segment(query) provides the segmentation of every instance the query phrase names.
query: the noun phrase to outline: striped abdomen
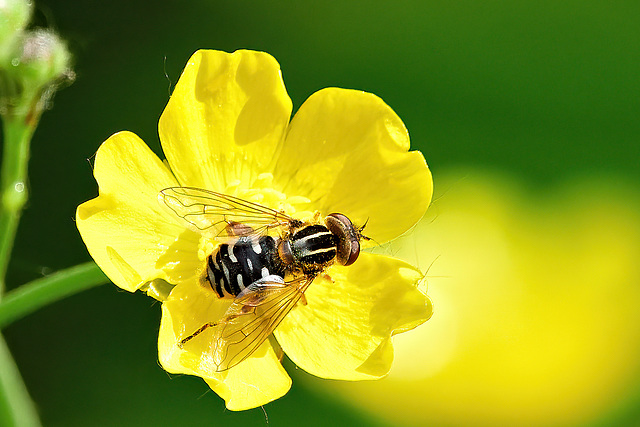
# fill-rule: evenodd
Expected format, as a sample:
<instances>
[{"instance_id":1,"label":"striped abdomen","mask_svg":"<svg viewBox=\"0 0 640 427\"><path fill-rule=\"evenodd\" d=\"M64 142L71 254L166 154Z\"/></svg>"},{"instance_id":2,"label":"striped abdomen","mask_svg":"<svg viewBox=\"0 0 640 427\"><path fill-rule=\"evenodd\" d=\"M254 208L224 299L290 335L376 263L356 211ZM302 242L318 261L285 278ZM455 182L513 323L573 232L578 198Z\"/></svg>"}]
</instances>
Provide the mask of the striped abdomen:
<instances>
[{"instance_id":1,"label":"striped abdomen","mask_svg":"<svg viewBox=\"0 0 640 427\"><path fill-rule=\"evenodd\" d=\"M278 258L276 241L271 236L263 236L259 237L241 237L233 243L220 245L218 249L207 258L207 270L205 278L205 284L210 286L220 298L233 298L254 282L269 275L284 276L284 267Z\"/></svg>"}]
</instances>

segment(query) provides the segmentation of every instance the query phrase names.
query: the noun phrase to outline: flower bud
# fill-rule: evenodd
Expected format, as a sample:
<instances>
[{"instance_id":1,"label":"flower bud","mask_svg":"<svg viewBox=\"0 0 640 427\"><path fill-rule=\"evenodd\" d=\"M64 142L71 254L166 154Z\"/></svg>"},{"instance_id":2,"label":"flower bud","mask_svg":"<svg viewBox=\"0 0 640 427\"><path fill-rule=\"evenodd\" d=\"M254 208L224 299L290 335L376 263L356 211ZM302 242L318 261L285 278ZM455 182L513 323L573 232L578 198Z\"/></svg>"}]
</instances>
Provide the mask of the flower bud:
<instances>
[{"instance_id":1,"label":"flower bud","mask_svg":"<svg viewBox=\"0 0 640 427\"><path fill-rule=\"evenodd\" d=\"M61 82L73 79L73 74L69 67L71 57L65 43L52 31L45 29L38 29L24 32L12 51L10 63L6 65L0 77L4 80L1 96L3 109L7 111L14 110L34 109L31 113L39 114L47 107L47 103ZM18 114L26 114L28 111L13 111Z\"/></svg>"},{"instance_id":2,"label":"flower bud","mask_svg":"<svg viewBox=\"0 0 640 427\"><path fill-rule=\"evenodd\" d=\"M22 80L24 85L43 86L61 77L68 71L68 67L70 56L65 43L54 33L48 30L42 29L38 29L26 33L20 47L21 51L19 55L12 59L12 74L19 74Z\"/></svg>"},{"instance_id":3,"label":"flower bud","mask_svg":"<svg viewBox=\"0 0 640 427\"><path fill-rule=\"evenodd\" d=\"M15 42L19 38L30 19L33 5L31 1L25 0L0 0L0 64L4 64L8 60L10 60L9 56Z\"/></svg>"}]
</instances>

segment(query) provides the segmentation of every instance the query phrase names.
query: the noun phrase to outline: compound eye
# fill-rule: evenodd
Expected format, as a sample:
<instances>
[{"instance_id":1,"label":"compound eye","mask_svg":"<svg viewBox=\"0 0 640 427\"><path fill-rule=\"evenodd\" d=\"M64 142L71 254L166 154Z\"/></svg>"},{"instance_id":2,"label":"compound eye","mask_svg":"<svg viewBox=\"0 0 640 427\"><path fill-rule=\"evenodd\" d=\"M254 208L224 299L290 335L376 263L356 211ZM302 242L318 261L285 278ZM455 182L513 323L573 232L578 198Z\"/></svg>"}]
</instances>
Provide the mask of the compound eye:
<instances>
[{"instance_id":1,"label":"compound eye","mask_svg":"<svg viewBox=\"0 0 640 427\"><path fill-rule=\"evenodd\" d=\"M327 227L338 239L336 258L341 265L347 266L353 264L359 256L360 246L359 242L360 238L358 231L354 227L350 220L344 215L339 213L332 213L325 218L325 222Z\"/></svg>"}]
</instances>

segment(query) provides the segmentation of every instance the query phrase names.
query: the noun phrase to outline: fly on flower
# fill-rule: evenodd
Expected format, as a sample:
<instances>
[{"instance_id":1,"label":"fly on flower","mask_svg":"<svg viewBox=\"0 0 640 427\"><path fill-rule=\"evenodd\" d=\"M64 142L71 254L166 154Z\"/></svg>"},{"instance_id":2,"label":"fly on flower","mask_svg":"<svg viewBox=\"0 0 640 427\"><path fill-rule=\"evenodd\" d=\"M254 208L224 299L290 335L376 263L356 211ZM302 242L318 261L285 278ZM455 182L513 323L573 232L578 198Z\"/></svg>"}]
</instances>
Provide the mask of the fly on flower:
<instances>
[{"instance_id":1,"label":"fly on flower","mask_svg":"<svg viewBox=\"0 0 640 427\"><path fill-rule=\"evenodd\" d=\"M314 279L336 261L344 267L353 264L359 256L361 239L369 240L361 232L364 227L356 228L344 214L332 213L320 221L320 213L316 214L312 222L302 221L262 205L228 195L191 187L171 187L159 192L159 200L181 219L197 231L225 241L207 257L201 284L222 299L234 299L222 318L206 323L178 343L180 347L209 328L214 329L210 355L218 372L230 369L249 357L270 335L300 299L304 303L304 293Z\"/></svg>"},{"instance_id":2,"label":"fly on flower","mask_svg":"<svg viewBox=\"0 0 640 427\"><path fill-rule=\"evenodd\" d=\"M97 197L78 206L76 223L91 256L116 285L129 291L144 290L161 300L162 317L158 337L158 360L166 372L200 376L224 400L229 410L243 410L261 406L286 394L292 383L281 363L282 352L299 368L321 378L355 381L381 378L389 372L393 358L392 336L412 329L432 316L432 304L421 286L422 272L402 259L361 251L362 231L342 214L323 215L342 211L359 226L370 216L366 232L382 245L410 229L425 214L433 189L430 171L420 151L410 151L409 135L401 119L380 97L358 90L326 88L311 95L292 117L292 106L277 61L267 53L243 50L231 53L201 49L190 58L159 121L158 132L165 159L160 158L132 132L118 132L102 144L95 157L94 172L100 190ZM167 282L170 292L152 293L150 284Z\"/></svg>"}]
</instances>

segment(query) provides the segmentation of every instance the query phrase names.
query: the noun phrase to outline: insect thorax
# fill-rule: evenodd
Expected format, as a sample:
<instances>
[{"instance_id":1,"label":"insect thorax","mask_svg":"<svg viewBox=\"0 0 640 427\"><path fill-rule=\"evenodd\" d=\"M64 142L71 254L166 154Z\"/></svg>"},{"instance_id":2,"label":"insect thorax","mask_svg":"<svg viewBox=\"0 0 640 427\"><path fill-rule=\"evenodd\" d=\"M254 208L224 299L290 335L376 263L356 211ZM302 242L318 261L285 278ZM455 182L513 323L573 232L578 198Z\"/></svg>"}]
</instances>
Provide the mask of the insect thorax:
<instances>
[{"instance_id":1,"label":"insect thorax","mask_svg":"<svg viewBox=\"0 0 640 427\"><path fill-rule=\"evenodd\" d=\"M221 298L233 298L254 282L269 275L276 275L284 277L284 267L277 254L277 244L273 237L266 236L258 237L240 237L232 243L222 244L208 257L206 272L203 282L205 286L209 287Z\"/></svg>"},{"instance_id":2,"label":"insect thorax","mask_svg":"<svg viewBox=\"0 0 640 427\"><path fill-rule=\"evenodd\" d=\"M334 260L336 256L336 249L337 241L335 236L324 225L316 224L305 227L297 232L292 236L290 244L293 257L304 272L317 272L323 270L326 265Z\"/></svg>"}]
</instances>

